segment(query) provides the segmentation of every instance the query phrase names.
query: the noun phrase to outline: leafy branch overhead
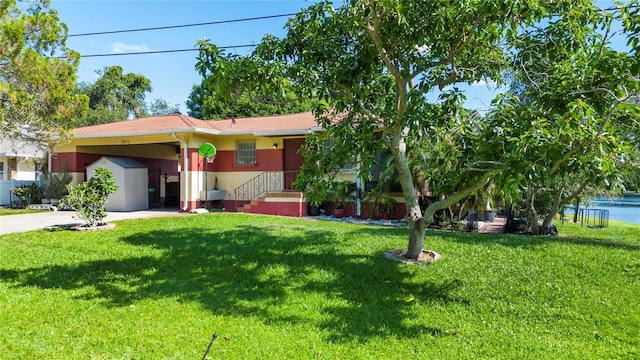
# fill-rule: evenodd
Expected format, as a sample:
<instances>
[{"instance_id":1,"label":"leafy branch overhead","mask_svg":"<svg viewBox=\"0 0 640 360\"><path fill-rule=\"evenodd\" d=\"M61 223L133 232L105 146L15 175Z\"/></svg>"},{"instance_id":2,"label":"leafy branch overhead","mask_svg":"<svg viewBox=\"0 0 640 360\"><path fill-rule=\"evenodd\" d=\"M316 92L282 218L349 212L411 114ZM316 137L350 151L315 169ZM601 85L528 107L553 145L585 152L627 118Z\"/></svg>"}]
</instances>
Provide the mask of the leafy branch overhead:
<instances>
[{"instance_id":1,"label":"leafy branch overhead","mask_svg":"<svg viewBox=\"0 0 640 360\"><path fill-rule=\"evenodd\" d=\"M18 138L45 149L50 148L55 142L63 141L73 127L73 118L84 111L87 105L88 98L75 94L76 69L79 63L80 54L66 47L67 26L59 21L56 11L50 8L50 0L34 0L18 5L15 0L0 1L0 81L0 131L6 138Z\"/></svg>"},{"instance_id":2,"label":"leafy branch overhead","mask_svg":"<svg viewBox=\"0 0 640 360\"><path fill-rule=\"evenodd\" d=\"M213 44L207 39L198 40L197 45L200 50L195 68L203 78L201 84L194 86L187 102L190 115L198 118L207 119L242 117L295 113L309 111L311 104L307 97L302 97L294 92L292 78L288 76L285 71L286 64L281 62L268 60L274 54L269 51L278 40L268 34L249 56L240 56L234 53L227 53Z\"/></svg>"}]
</instances>

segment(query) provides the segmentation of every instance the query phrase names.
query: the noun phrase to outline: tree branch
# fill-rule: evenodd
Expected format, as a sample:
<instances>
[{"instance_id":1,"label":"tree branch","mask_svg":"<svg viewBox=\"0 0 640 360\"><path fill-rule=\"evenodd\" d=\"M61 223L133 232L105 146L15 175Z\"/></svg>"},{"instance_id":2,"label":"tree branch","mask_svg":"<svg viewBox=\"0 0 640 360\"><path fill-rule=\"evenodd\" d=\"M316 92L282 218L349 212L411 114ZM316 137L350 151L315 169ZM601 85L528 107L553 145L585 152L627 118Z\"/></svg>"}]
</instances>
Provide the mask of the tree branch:
<instances>
[{"instance_id":1,"label":"tree branch","mask_svg":"<svg viewBox=\"0 0 640 360\"><path fill-rule=\"evenodd\" d=\"M424 214L425 221L429 223L433 223L433 216L436 211L447 208L457 203L466 197L474 193L474 192L487 185L491 176L493 175L493 171L488 171L475 182L471 184L459 191L449 196L442 200L434 202L427 207Z\"/></svg>"},{"instance_id":2,"label":"tree branch","mask_svg":"<svg viewBox=\"0 0 640 360\"><path fill-rule=\"evenodd\" d=\"M348 99L355 103L358 103L361 110L366 116L372 119L373 119L381 124L384 124L384 119L370 110L365 107L362 103L356 100L354 96L352 91L346 85L336 82L334 84L343 90Z\"/></svg>"}]
</instances>

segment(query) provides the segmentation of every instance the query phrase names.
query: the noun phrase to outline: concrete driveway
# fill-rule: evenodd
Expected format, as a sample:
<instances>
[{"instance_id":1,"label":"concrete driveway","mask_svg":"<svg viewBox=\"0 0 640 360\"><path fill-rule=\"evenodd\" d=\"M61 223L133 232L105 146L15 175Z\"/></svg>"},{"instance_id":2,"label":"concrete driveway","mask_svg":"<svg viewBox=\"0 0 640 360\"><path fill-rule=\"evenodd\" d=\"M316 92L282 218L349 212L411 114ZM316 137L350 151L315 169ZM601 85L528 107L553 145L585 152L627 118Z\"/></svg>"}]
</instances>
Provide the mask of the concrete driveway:
<instances>
[{"instance_id":1,"label":"concrete driveway","mask_svg":"<svg viewBox=\"0 0 640 360\"><path fill-rule=\"evenodd\" d=\"M45 212L0 216L0 235L4 234L22 232L43 229L50 227L77 224L84 224L83 220L75 218L76 213L73 211L50 211ZM187 213L180 213L177 208L161 208L155 209L126 212L107 212L107 216L104 221L109 222L119 220L159 217L187 215Z\"/></svg>"}]
</instances>

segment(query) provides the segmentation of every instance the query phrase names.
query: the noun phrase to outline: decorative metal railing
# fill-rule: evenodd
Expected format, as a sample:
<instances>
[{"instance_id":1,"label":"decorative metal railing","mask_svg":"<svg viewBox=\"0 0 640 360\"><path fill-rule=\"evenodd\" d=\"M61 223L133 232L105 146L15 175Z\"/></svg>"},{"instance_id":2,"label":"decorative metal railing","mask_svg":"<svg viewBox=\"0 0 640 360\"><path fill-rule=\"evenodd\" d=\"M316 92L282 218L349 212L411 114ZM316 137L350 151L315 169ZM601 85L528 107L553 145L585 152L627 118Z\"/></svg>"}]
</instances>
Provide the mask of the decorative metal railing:
<instances>
[{"instance_id":1,"label":"decorative metal railing","mask_svg":"<svg viewBox=\"0 0 640 360\"><path fill-rule=\"evenodd\" d=\"M234 189L235 209L237 209L239 205L241 206L269 192L273 192L294 191L293 182L297 177L300 171L280 171L278 172L263 172L236 188Z\"/></svg>"}]
</instances>

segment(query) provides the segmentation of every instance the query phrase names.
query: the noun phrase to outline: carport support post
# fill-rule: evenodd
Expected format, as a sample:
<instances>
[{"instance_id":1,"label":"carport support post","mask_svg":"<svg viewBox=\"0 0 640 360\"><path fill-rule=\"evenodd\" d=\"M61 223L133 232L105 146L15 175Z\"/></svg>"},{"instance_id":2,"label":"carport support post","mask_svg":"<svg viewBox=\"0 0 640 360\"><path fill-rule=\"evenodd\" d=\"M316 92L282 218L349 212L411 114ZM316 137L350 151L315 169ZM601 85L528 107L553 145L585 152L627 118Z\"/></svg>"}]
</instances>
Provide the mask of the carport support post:
<instances>
[{"instance_id":1,"label":"carport support post","mask_svg":"<svg viewBox=\"0 0 640 360\"><path fill-rule=\"evenodd\" d=\"M188 192L187 188L189 184L187 180L189 170L188 165L188 145L187 141L177 136L175 132L171 134L174 138L180 141L183 152L181 173L182 176L181 187L183 206L182 210L183 212L187 211L188 207L188 201L187 197L189 193Z\"/></svg>"}]
</instances>

